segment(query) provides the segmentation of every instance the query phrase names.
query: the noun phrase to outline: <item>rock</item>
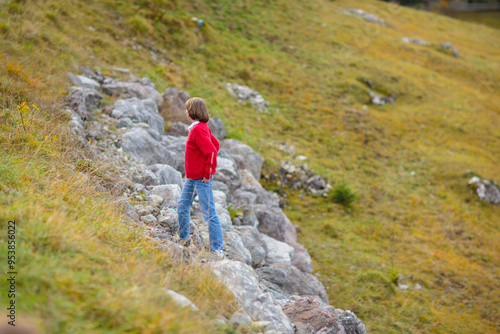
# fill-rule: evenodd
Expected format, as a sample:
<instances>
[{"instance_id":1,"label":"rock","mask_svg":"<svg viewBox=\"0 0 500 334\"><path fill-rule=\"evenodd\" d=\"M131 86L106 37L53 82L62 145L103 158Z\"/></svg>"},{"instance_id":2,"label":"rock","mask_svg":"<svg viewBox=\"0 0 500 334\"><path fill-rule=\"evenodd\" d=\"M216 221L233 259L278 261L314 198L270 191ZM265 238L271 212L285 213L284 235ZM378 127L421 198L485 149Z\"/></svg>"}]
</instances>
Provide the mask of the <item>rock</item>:
<instances>
[{"instance_id":1,"label":"rock","mask_svg":"<svg viewBox=\"0 0 500 334\"><path fill-rule=\"evenodd\" d=\"M216 117L211 117L207 123L213 135L219 140L220 140L224 139L227 133L226 132L225 124L224 123L220 118Z\"/></svg>"},{"instance_id":2,"label":"rock","mask_svg":"<svg viewBox=\"0 0 500 334\"><path fill-rule=\"evenodd\" d=\"M249 170L257 181L260 180L262 166L264 159L257 153L252 150L249 146L244 144L237 140L233 139L226 139L221 142L221 148L224 148L228 150L230 154L234 159L239 169L245 169Z\"/></svg>"},{"instance_id":3,"label":"rock","mask_svg":"<svg viewBox=\"0 0 500 334\"><path fill-rule=\"evenodd\" d=\"M247 327L251 325L252 325L252 318L247 314L246 313L237 311L231 317L229 321L229 322L234 328L243 327Z\"/></svg>"},{"instance_id":4,"label":"rock","mask_svg":"<svg viewBox=\"0 0 500 334\"><path fill-rule=\"evenodd\" d=\"M297 333L317 333L317 332L333 334L346 334L343 326L341 322L338 318L335 313L329 312L322 309L322 302L314 297L303 297L293 303L288 304L283 307L284 312L297 327Z\"/></svg>"},{"instance_id":5,"label":"rock","mask_svg":"<svg viewBox=\"0 0 500 334\"><path fill-rule=\"evenodd\" d=\"M142 100L147 99L153 100L158 107L162 105L163 101L161 96L159 92L155 89L149 86L144 86L139 83L129 82L113 82L115 83L106 84L102 85L102 91L106 94L112 96L118 96L124 99L131 98L135 97Z\"/></svg>"},{"instance_id":6,"label":"rock","mask_svg":"<svg viewBox=\"0 0 500 334\"><path fill-rule=\"evenodd\" d=\"M225 197L229 197L230 193L228 186L224 183L219 181L213 181L212 188L213 190L217 190L222 192L227 196Z\"/></svg>"},{"instance_id":7,"label":"rock","mask_svg":"<svg viewBox=\"0 0 500 334\"><path fill-rule=\"evenodd\" d=\"M156 89L156 87L152 80L146 77L144 77L139 79L138 78L138 82L143 85L146 86L148 86L154 89Z\"/></svg>"},{"instance_id":8,"label":"rock","mask_svg":"<svg viewBox=\"0 0 500 334\"><path fill-rule=\"evenodd\" d=\"M231 94L239 100L243 102L249 101L252 105L252 106L256 108L261 112L265 111L269 107L269 103L265 101L263 97L259 93L258 91L252 89L247 86L244 86L236 84L227 83L226 88Z\"/></svg>"},{"instance_id":9,"label":"rock","mask_svg":"<svg viewBox=\"0 0 500 334\"><path fill-rule=\"evenodd\" d=\"M238 172L237 167L234 161L230 159L219 156L217 158L217 166L216 173L214 176L214 181L224 182L231 192L238 188L241 184L241 178Z\"/></svg>"},{"instance_id":10,"label":"rock","mask_svg":"<svg viewBox=\"0 0 500 334\"><path fill-rule=\"evenodd\" d=\"M157 219L151 214L147 214L149 215L141 216L141 220L146 224L151 225L153 225L157 223Z\"/></svg>"},{"instance_id":11,"label":"rock","mask_svg":"<svg viewBox=\"0 0 500 334\"><path fill-rule=\"evenodd\" d=\"M239 226L234 228L238 234L239 234L245 247L249 250L252 258L251 264L254 268L259 266L263 264L267 254L267 246L257 228L252 226Z\"/></svg>"},{"instance_id":12,"label":"rock","mask_svg":"<svg viewBox=\"0 0 500 334\"><path fill-rule=\"evenodd\" d=\"M125 118L121 118L117 123L116 127L119 128L124 128L131 127L133 123L131 119L127 117L123 117Z\"/></svg>"},{"instance_id":13,"label":"rock","mask_svg":"<svg viewBox=\"0 0 500 334\"><path fill-rule=\"evenodd\" d=\"M242 262L248 265L252 265L252 255L248 249L245 246L240 235L232 231L224 231L223 229L225 249L227 254L227 258L233 260Z\"/></svg>"},{"instance_id":14,"label":"rock","mask_svg":"<svg viewBox=\"0 0 500 334\"><path fill-rule=\"evenodd\" d=\"M157 106L153 103L145 103L145 101L135 98L124 99L116 101L112 108L111 117L118 118L127 117L136 122L137 123L146 123L160 135L164 134L164 120L158 113Z\"/></svg>"},{"instance_id":15,"label":"rock","mask_svg":"<svg viewBox=\"0 0 500 334\"><path fill-rule=\"evenodd\" d=\"M268 288L274 292L285 295L286 298L290 296L284 292L283 288L285 284L286 275L285 271L280 269L276 267L261 267L256 269L256 272L259 277Z\"/></svg>"},{"instance_id":16,"label":"rock","mask_svg":"<svg viewBox=\"0 0 500 334\"><path fill-rule=\"evenodd\" d=\"M76 77L77 77L80 83L80 85L79 86L96 90L100 89L99 88L99 83L96 81L85 76L81 75L77 75Z\"/></svg>"},{"instance_id":17,"label":"rock","mask_svg":"<svg viewBox=\"0 0 500 334\"><path fill-rule=\"evenodd\" d=\"M150 195L157 195L163 198L163 202L162 209L172 208L176 208L180 198L181 190L179 186L175 184L169 184L167 185L161 185L155 186L150 190Z\"/></svg>"},{"instance_id":18,"label":"rock","mask_svg":"<svg viewBox=\"0 0 500 334\"><path fill-rule=\"evenodd\" d=\"M250 171L245 169L241 169L243 170L238 170L238 172L242 178L242 186L262 187L260 183L258 182Z\"/></svg>"},{"instance_id":19,"label":"rock","mask_svg":"<svg viewBox=\"0 0 500 334\"><path fill-rule=\"evenodd\" d=\"M172 87L168 87L165 91L162 96L164 102L160 111L161 115L167 120L173 122L182 122L187 124L191 123L187 120L186 113L185 102L189 99L189 95L185 92Z\"/></svg>"},{"instance_id":20,"label":"rock","mask_svg":"<svg viewBox=\"0 0 500 334\"><path fill-rule=\"evenodd\" d=\"M157 195L149 195L147 196L146 196L145 200L152 203L153 206L157 207L163 202L163 198Z\"/></svg>"},{"instance_id":21,"label":"rock","mask_svg":"<svg viewBox=\"0 0 500 334\"><path fill-rule=\"evenodd\" d=\"M150 170L145 170L142 174L133 176L133 181L146 186L157 185L160 183L156 174Z\"/></svg>"},{"instance_id":22,"label":"rock","mask_svg":"<svg viewBox=\"0 0 500 334\"><path fill-rule=\"evenodd\" d=\"M94 117L92 111L96 109L103 97L100 93L93 89L86 88L80 87L69 87L68 94L65 99L66 104L73 110L84 120L90 120Z\"/></svg>"},{"instance_id":23,"label":"rock","mask_svg":"<svg viewBox=\"0 0 500 334\"><path fill-rule=\"evenodd\" d=\"M454 55L454 57L459 57L459 51L454 47L453 47L451 43L445 43L441 45L444 49L452 51Z\"/></svg>"},{"instance_id":24,"label":"rock","mask_svg":"<svg viewBox=\"0 0 500 334\"><path fill-rule=\"evenodd\" d=\"M163 290L172 298L174 302L175 302L181 307L187 307L189 308L193 311L199 311L198 307L193 303L186 297L172 290L164 288Z\"/></svg>"},{"instance_id":25,"label":"rock","mask_svg":"<svg viewBox=\"0 0 500 334\"><path fill-rule=\"evenodd\" d=\"M158 178L158 184L162 185L163 184L177 184L182 190L183 182L181 173L170 166L165 164L155 164L147 167L147 169L155 173Z\"/></svg>"},{"instance_id":26,"label":"rock","mask_svg":"<svg viewBox=\"0 0 500 334\"><path fill-rule=\"evenodd\" d=\"M234 295L241 309L251 317L258 321L267 321L271 322L267 329L276 331L283 334L290 334L295 333L288 318L283 312L281 308L270 292L265 292L261 289L256 275L251 267L241 262L226 260L209 263L210 267L218 279L221 280Z\"/></svg>"},{"instance_id":27,"label":"rock","mask_svg":"<svg viewBox=\"0 0 500 334\"><path fill-rule=\"evenodd\" d=\"M168 164L173 167L180 172L181 172L182 176L185 176L185 166L184 162L185 154L185 150L187 137L162 136L161 140L164 145L171 154L172 158L172 162Z\"/></svg>"},{"instance_id":28,"label":"rock","mask_svg":"<svg viewBox=\"0 0 500 334\"><path fill-rule=\"evenodd\" d=\"M186 252L184 247L172 241L167 240L163 240L161 244L158 245L160 250L164 251L169 255L173 258L172 259L180 263L185 263L189 262L190 255Z\"/></svg>"},{"instance_id":29,"label":"rock","mask_svg":"<svg viewBox=\"0 0 500 334\"><path fill-rule=\"evenodd\" d=\"M175 161L168 149L154 138L155 135L143 128L132 128L122 135L122 146L123 150L129 153L133 157L140 162L143 162L147 164L154 164L158 163L172 165Z\"/></svg>"},{"instance_id":30,"label":"rock","mask_svg":"<svg viewBox=\"0 0 500 334\"><path fill-rule=\"evenodd\" d=\"M258 228L261 233L265 234L274 238L280 241L285 241L285 230L287 218L281 209L276 207L271 207L260 204L254 206L255 214L259 222Z\"/></svg>"},{"instance_id":31,"label":"rock","mask_svg":"<svg viewBox=\"0 0 500 334\"><path fill-rule=\"evenodd\" d=\"M264 234L261 234L262 241L264 242L267 250L267 254L264 261L268 264L282 264L291 265L291 262L294 255L294 248L287 244L283 242L279 241Z\"/></svg>"},{"instance_id":32,"label":"rock","mask_svg":"<svg viewBox=\"0 0 500 334\"><path fill-rule=\"evenodd\" d=\"M488 202L492 204L500 204L500 191L496 182L483 179L478 178L480 177L475 176L470 179L468 183L469 187L475 191L480 200Z\"/></svg>"},{"instance_id":33,"label":"rock","mask_svg":"<svg viewBox=\"0 0 500 334\"><path fill-rule=\"evenodd\" d=\"M182 136L187 137L189 133L188 126L187 124L180 122L174 122L167 131L166 134L171 136L175 136L177 137Z\"/></svg>"},{"instance_id":34,"label":"rock","mask_svg":"<svg viewBox=\"0 0 500 334\"><path fill-rule=\"evenodd\" d=\"M135 205L134 208L136 212L139 217L145 216L151 214L155 211L153 207L149 205L143 206L145 205Z\"/></svg>"},{"instance_id":35,"label":"rock","mask_svg":"<svg viewBox=\"0 0 500 334\"><path fill-rule=\"evenodd\" d=\"M294 243L290 245L294 248L294 255L293 255L291 264L299 269L304 272L312 274L314 270L314 268L311 257L306 248L302 245L298 243Z\"/></svg>"},{"instance_id":36,"label":"rock","mask_svg":"<svg viewBox=\"0 0 500 334\"><path fill-rule=\"evenodd\" d=\"M370 98L371 103L377 105L383 105L386 103L393 103L395 99L395 95L392 93L390 97L389 97L371 92L368 92L368 94Z\"/></svg>"},{"instance_id":37,"label":"rock","mask_svg":"<svg viewBox=\"0 0 500 334\"><path fill-rule=\"evenodd\" d=\"M320 281L314 276L304 272L293 266L285 264L281 264L272 264L268 267L261 267L256 270L260 277L267 282L266 285L270 288L284 295L313 296L319 298L328 305L328 297L324 287Z\"/></svg>"},{"instance_id":38,"label":"rock","mask_svg":"<svg viewBox=\"0 0 500 334\"><path fill-rule=\"evenodd\" d=\"M401 41L408 44L414 44L418 45L425 46L431 45L431 43L425 41L418 38L411 39L406 37L402 37L404 38L401 38Z\"/></svg>"},{"instance_id":39,"label":"rock","mask_svg":"<svg viewBox=\"0 0 500 334\"><path fill-rule=\"evenodd\" d=\"M347 8L346 13L351 14L353 14L362 18L366 20L367 21L378 24L382 26L387 26L387 23L383 20L372 14L364 12L363 10L359 9L348 9Z\"/></svg>"},{"instance_id":40,"label":"rock","mask_svg":"<svg viewBox=\"0 0 500 334\"><path fill-rule=\"evenodd\" d=\"M336 308L335 313L342 324L344 328L346 334L367 334L364 324L358 319L354 313L348 310L344 311Z\"/></svg>"},{"instance_id":41,"label":"rock","mask_svg":"<svg viewBox=\"0 0 500 334\"><path fill-rule=\"evenodd\" d=\"M101 84L107 82L105 81L109 81L109 78L106 78L100 73L99 72L90 70L88 67L84 66L83 66L79 68L81 73L88 78L90 78L96 81Z\"/></svg>"},{"instance_id":42,"label":"rock","mask_svg":"<svg viewBox=\"0 0 500 334\"><path fill-rule=\"evenodd\" d=\"M160 214L158 217L158 223L168 232L173 235L177 234L178 232L178 216L177 211L171 208L166 208L168 209L161 210Z\"/></svg>"},{"instance_id":43,"label":"rock","mask_svg":"<svg viewBox=\"0 0 500 334\"><path fill-rule=\"evenodd\" d=\"M127 201L126 197L119 197L116 202L117 207L121 209L121 211L127 215L127 216L133 220L137 220L139 218L136 212L134 207Z\"/></svg>"}]
</instances>

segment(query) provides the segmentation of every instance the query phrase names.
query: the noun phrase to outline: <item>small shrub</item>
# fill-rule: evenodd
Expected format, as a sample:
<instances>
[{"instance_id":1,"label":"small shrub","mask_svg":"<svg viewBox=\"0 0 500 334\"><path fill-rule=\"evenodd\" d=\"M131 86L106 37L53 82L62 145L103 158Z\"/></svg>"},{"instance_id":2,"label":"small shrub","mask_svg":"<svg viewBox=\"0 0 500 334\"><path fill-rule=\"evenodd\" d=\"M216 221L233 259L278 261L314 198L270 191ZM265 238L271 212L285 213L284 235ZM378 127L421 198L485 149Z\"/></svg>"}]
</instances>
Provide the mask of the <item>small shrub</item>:
<instances>
[{"instance_id":1,"label":"small shrub","mask_svg":"<svg viewBox=\"0 0 500 334\"><path fill-rule=\"evenodd\" d=\"M334 227L334 226L327 222L323 226L323 233L328 236L333 238L337 238L340 236Z\"/></svg>"},{"instance_id":2,"label":"small shrub","mask_svg":"<svg viewBox=\"0 0 500 334\"><path fill-rule=\"evenodd\" d=\"M332 202L339 204L349 208L356 199L356 194L346 183L342 182L340 182L330 191L329 198Z\"/></svg>"},{"instance_id":3,"label":"small shrub","mask_svg":"<svg viewBox=\"0 0 500 334\"><path fill-rule=\"evenodd\" d=\"M128 25L134 30L139 33L146 34L152 34L154 31L153 27L147 19L139 15L134 15L136 16L133 16L127 20Z\"/></svg>"},{"instance_id":4,"label":"small shrub","mask_svg":"<svg viewBox=\"0 0 500 334\"><path fill-rule=\"evenodd\" d=\"M390 273L389 274L389 279L393 284L397 286L398 285L399 277L399 272L393 269L392 269Z\"/></svg>"}]
</instances>

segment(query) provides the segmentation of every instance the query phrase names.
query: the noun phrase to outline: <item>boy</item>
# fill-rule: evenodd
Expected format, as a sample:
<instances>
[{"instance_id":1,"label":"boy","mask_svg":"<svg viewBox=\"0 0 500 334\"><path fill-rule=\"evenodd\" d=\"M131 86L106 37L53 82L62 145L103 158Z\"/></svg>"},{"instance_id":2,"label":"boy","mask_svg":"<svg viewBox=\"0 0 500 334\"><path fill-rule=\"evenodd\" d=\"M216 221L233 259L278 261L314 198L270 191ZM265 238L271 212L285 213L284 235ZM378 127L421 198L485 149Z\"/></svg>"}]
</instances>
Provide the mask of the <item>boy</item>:
<instances>
[{"instance_id":1,"label":"boy","mask_svg":"<svg viewBox=\"0 0 500 334\"><path fill-rule=\"evenodd\" d=\"M187 246L190 245L190 211L194 198L198 195L201 208L204 219L208 222L210 245L212 252L219 258L223 258L223 237L220 222L215 209L212 187L213 179L212 175L216 173L217 159L217 154L220 146L218 141L212 134L210 129L207 124L209 116L206 104L204 100L198 97L194 97L185 102L187 119L192 123L189 127L189 132L186 144L185 159L186 181L183 187L181 196L177 208L179 223L179 233L180 243Z\"/></svg>"}]
</instances>

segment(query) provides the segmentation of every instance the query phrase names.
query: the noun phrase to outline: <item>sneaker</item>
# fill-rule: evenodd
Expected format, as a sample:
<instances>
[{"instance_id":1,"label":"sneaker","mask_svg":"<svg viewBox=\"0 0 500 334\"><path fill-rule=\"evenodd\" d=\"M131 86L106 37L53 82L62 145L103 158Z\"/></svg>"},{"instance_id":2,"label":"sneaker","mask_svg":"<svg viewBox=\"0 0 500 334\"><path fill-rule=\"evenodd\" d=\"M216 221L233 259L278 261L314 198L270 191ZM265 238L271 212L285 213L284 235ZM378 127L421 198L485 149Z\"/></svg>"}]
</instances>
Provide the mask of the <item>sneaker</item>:
<instances>
[{"instance_id":1,"label":"sneaker","mask_svg":"<svg viewBox=\"0 0 500 334\"><path fill-rule=\"evenodd\" d=\"M214 250L216 251L212 251L212 254L218 259L224 259L225 255L223 250Z\"/></svg>"}]
</instances>

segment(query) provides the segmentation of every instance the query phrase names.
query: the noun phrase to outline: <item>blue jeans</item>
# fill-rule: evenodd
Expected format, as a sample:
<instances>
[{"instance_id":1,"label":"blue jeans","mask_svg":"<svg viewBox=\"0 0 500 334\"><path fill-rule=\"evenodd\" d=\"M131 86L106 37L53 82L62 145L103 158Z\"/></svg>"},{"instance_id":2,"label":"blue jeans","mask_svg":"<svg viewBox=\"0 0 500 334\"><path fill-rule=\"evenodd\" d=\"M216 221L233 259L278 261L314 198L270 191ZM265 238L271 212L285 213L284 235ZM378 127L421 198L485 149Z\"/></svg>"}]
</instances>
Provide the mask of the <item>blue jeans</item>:
<instances>
[{"instance_id":1,"label":"blue jeans","mask_svg":"<svg viewBox=\"0 0 500 334\"><path fill-rule=\"evenodd\" d=\"M200 179L187 179L183 187L181 196L177 206L179 225L179 237L182 239L190 239L190 211L194 198L198 195L203 216L209 227L209 232L210 246L212 251L219 250L223 250L223 239L221 225L218 216L216 212L212 189L213 177L205 183Z\"/></svg>"}]
</instances>

